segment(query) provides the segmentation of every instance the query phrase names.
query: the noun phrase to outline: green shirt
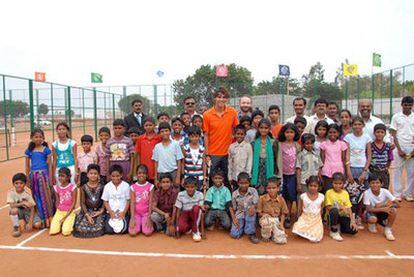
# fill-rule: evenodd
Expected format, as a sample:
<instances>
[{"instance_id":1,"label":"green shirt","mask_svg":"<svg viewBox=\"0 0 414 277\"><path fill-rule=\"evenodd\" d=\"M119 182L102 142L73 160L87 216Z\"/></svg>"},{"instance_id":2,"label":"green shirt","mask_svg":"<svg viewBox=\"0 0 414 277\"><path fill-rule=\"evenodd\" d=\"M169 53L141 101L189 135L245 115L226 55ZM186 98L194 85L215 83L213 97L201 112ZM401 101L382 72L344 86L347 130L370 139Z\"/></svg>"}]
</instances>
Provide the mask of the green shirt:
<instances>
[{"instance_id":1,"label":"green shirt","mask_svg":"<svg viewBox=\"0 0 414 277\"><path fill-rule=\"evenodd\" d=\"M230 202L232 200L230 190L226 187L223 184L222 186L218 188L215 186L213 186L207 190L205 201L213 203L211 205L211 209L224 210L226 210L226 203Z\"/></svg>"}]
</instances>

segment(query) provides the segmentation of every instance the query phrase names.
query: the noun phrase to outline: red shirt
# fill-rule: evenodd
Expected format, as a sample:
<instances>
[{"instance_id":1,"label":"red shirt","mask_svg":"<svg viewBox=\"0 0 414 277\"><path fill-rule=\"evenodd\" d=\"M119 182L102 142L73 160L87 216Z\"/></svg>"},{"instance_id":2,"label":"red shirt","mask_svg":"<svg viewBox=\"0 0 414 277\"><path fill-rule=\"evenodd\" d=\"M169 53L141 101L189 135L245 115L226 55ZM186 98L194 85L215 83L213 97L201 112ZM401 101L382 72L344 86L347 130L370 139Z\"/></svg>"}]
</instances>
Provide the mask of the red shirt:
<instances>
[{"instance_id":1,"label":"red shirt","mask_svg":"<svg viewBox=\"0 0 414 277\"><path fill-rule=\"evenodd\" d=\"M149 171L148 174L148 178L150 179L154 179L155 171L155 162L152 158L154 148L157 143L161 142L162 139L159 135L155 134L152 138L148 138L147 134L142 134L144 135L139 136L136 142L135 148L136 152L140 157L140 163L145 165L147 166Z\"/></svg>"}]
</instances>

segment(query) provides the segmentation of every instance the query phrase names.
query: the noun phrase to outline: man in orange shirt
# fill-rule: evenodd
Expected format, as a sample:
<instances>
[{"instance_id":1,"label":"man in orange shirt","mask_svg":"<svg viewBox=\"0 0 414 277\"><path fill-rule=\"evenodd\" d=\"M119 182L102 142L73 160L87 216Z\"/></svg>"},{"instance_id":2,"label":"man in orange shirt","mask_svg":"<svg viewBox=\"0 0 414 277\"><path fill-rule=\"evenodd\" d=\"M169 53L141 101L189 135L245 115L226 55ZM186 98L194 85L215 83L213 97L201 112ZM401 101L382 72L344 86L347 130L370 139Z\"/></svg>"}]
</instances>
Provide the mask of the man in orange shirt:
<instances>
[{"instance_id":1,"label":"man in orange shirt","mask_svg":"<svg viewBox=\"0 0 414 277\"><path fill-rule=\"evenodd\" d=\"M225 179L225 184L228 185L227 175L228 177L228 161L227 156L229 147L232 142L233 136L233 129L238 123L238 115L236 110L226 104L230 96L229 92L223 87L221 87L215 91L213 95L215 104L212 108L206 111L203 115L203 130L205 134L205 153L211 158L211 173L219 169L224 173Z\"/></svg>"}]
</instances>

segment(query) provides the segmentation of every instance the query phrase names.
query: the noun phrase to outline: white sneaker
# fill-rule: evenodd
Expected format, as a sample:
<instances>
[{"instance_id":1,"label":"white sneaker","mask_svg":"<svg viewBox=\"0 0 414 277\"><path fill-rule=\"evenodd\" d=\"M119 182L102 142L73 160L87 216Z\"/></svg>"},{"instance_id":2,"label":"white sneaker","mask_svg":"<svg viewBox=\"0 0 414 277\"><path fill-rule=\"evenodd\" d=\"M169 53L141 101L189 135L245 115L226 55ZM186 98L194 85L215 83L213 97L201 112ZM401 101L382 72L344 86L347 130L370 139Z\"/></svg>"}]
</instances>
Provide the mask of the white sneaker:
<instances>
[{"instance_id":1,"label":"white sneaker","mask_svg":"<svg viewBox=\"0 0 414 277\"><path fill-rule=\"evenodd\" d=\"M407 195L403 197L405 198L404 199L409 202L414 202L414 199L412 195Z\"/></svg>"},{"instance_id":2,"label":"white sneaker","mask_svg":"<svg viewBox=\"0 0 414 277\"><path fill-rule=\"evenodd\" d=\"M369 222L368 227L369 232L373 233L377 233L377 231L376 224L370 224Z\"/></svg>"},{"instance_id":3,"label":"white sneaker","mask_svg":"<svg viewBox=\"0 0 414 277\"><path fill-rule=\"evenodd\" d=\"M193 240L196 242L200 242L202 238L201 237L200 233L198 231L197 233L193 233Z\"/></svg>"},{"instance_id":4,"label":"white sneaker","mask_svg":"<svg viewBox=\"0 0 414 277\"><path fill-rule=\"evenodd\" d=\"M392 241L396 240L395 239L394 235L392 233L392 229L388 227L385 227L384 232L384 234L387 240Z\"/></svg>"},{"instance_id":5,"label":"white sneaker","mask_svg":"<svg viewBox=\"0 0 414 277\"><path fill-rule=\"evenodd\" d=\"M340 234L339 232L332 232L331 230L330 234L331 238L333 238L335 240L341 242L339 241L343 241L343 239Z\"/></svg>"},{"instance_id":6,"label":"white sneaker","mask_svg":"<svg viewBox=\"0 0 414 277\"><path fill-rule=\"evenodd\" d=\"M402 202L402 198L400 197L396 197L396 199L398 202Z\"/></svg>"}]
</instances>

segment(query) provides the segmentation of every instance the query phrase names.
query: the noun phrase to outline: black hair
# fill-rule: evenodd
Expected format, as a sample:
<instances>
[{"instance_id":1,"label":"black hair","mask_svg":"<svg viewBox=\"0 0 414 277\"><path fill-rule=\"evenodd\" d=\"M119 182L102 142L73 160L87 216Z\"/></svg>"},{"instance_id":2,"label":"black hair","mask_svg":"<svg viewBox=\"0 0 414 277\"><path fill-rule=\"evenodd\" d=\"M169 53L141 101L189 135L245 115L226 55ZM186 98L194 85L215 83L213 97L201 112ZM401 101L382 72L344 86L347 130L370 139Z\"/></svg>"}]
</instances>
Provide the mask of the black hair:
<instances>
[{"instance_id":1,"label":"black hair","mask_svg":"<svg viewBox=\"0 0 414 277\"><path fill-rule=\"evenodd\" d=\"M312 183L316 183L318 184L318 188L320 188L321 184L320 179L318 176L312 175L314 176L309 176L311 177L307 178L306 183L307 187Z\"/></svg>"},{"instance_id":2,"label":"black hair","mask_svg":"<svg viewBox=\"0 0 414 277\"><path fill-rule=\"evenodd\" d=\"M250 116L246 115L241 117L239 122L240 122L241 125L242 123L248 121L251 125L252 121L252 118Z\"/></svg>"},{"instance_id":3,"label":"black hair","mask_svg":"<svg viewBox=\"0 0 414 277\"><path fill-rule=\"evenodd\" d=\"M69 168L65 167L61 167L60 169L59 167L58 174L59 175L66 175L69 180L71 177L71 172Z\"/></svg>"},{"instance_id":4,"label":"black hair","mask_svg":"<svg viewBox=\"0 0 414 277\"><path fill-rule=\"evenodd\" d=\"M269 131L268 135L270 138L274 138L273 137L272 133L270 129L271 129L271 124L270 120L266 118L262 118L259 123L258 126L258 130L259 129L261 125L265 124L269 126ZM255 139L258 139L260 137L260 133L259 130L256 131Z\"/></svg>"},{"instance_id":5,"label":"black hair","mask_svg":"<svg viewBox=\"0 0 414 277\"><path fill-rule=\"evenodd\" d=\"M170 118L169 114L165 112L162 112L157 115L157 120L161 119L160 118L160 117L165 116L169 118L170 120Z\"/></svg>"},{"instance_id":6,"label":"black hair","mask_svg":"<svg viewBox=\"0 0 414 277\"><path fill-rule=\"evenodd\" d=\"M180 118L181 118L185 115L189 115L189 116L191 115L187 112L183 112L180 114Z\"/></svg>"},{"instance_id":7,"label":"black hair","mask_svg":"<svg viewBox=\"0 0 414 277\"><path fill-rule=\"evenodd\" d=\"M329 124L327 129L327 133L328 133L330 129L334 129L338 131L339 135L339 137L340 137L342 133L342 129L341 128L338 124L334 123L330 124Z\"/></svg>"},{"instance_id":8,"label":"black hair","mask_svg":"<svg viewBox=\"0 0 414 277\"><path fill-rule=\"evenodd\" d=\"M310 140L312 144L315 143L315 139L316 141L315 135L308 133L304 133L301 137L300 139L303 146L305 143L305 142Z\"/></svg>"},{"instance_id":9,"label":"black hair","mask_svg":"<svg viewBox=\"0 0 414 277\"><path fill-rule=\"evenodd\" d=\"M277 110L280 114L281 111L279 106L277 105L272 105L268 108L268 113L269 113L273 110Z\"/></svg>"},{"instance_id":10,"label":"black hair","mask_svg":"<svg viewBox=\"0 0 414 277\"><path fill-rule=\"evenodd\" d=\"M122 166L121 166L117 164L113 164L109 169L109 174L112 174L113 172L117 172L122 175L123 174L123 170Z\"/></svg>"},{"instance_id":11,"label":"black hair","mask_svg":"<svg viewBox=\"0 0 414 277\"><path fill-rule=\"evenodd\" d=\"M292 123L285 123L287 124L283 125L280 131L278 136L278 140L281 142L285 142L286 140L285 132L290 129L294 131L295 134L293 139L296 143L300 138L300 134L298 128Z\"/></svg>"},{"instance_id":12,"label":"black hair","mask_svg":"<svg viewBox=\"0 0 414 277\"><path fill-rule=\"evenodd\" d=\"M24 183L25 185L27 182L27 176L23 173L17 173L13 175L12 179L12 183L15 183L16 181L20 181Z\"/></svg>"},{"instance_id":13,"label":"black hair","mask_svg":"<svg viewBox=\"0 0 414 277\"><path fill-rule=\"evenodd\" d=\"M137 167L136 172L138 172L138 170L142 170L144 171L146 175L148 175L148 171L149 171L147 166L144 164L139 164Z\"/></svg>"},{"instance_id":14,"label":"black hair","mask_svg":"<svg viewBox=\"0 0 414 277\"><path fill-rule=\"evenodd\" d=\"M281 182L280 178L278 178L274 176L273 177L269 177L266 182L267 186L269 183L274 183L278 186L280 186Z\"/></svg>"},{"instance_id":15,"label":"black hair","mask_svg":"<svg viewBox=\"0 0 414 277\"><path fill-rule=\"evenodd\" d=\"M252 121L256 116L260 115L263 119L264 117L264 113L260 110L257 109L253 111L251 117Z\"/></svg>"},{"instance_id":16,"label":"black hair","mask_svg":"<svg viewBox=\"0 0 414 277\"><path fill-rule=\"evenodd\" d=\"M373 172L369 174L368 182L371 183L369 182L376 181L380 181L382 185L382 180L381 175L377 172Z\"/></svg>"},{"instance_id":17,"label":"black hair","mask_svg":"<svg viewBox=\"0 0 414 277\"><path fill-rule=\"evenodd\" d=\"M356 116L352 118L351 125L355 122L361 122L364 126L365 124L365 123L363 119L361 118L363 117L357 116Z\"/></svg>"},{"instance_id":18,"label":"black hair","mask_svg":"<svg viewBox=\"0 0 414 277\"><path fill-rule=\"evenodd\" d=\"M93 144L93 137L91 135L85 134L87 135L83 135L81 138L81 143L86 142L91 142L89 143Z\"/></svg>"},{"instance_id":19,"label":"black hair","mask_svg":"<svg viewBox=\"0 0 414 277\"><path fill-rule=\"evenodd\" d=\"M184 180L184 186L189 185L194 185L196 186L198 182L198 179L197 178L193 176L188 176L190 177L186 177Z\"/></svg>"},{"instance_id":20,"label":"black hair","mask_svg":"<svg viewBox=\"0 0 414 277\"><path fill-rule=\"evenodd\" d=\"M175 117L171 119L171 124L173 124L178 121L179 122L183 125L183 123L181 119L182 118L176 117Z\"/></svg>"},{"instance_id":21,"label":"black hair","mask_svg":"<svg viewBox=\"0 0 414 277\"><path fill-rule=\"evenodd\" d=\"M296 97L295 99L294 97L293 104L294 105L296 101L303 101L305 106L306 106L307 102L307 100L305 98L301 97Z\"/></svg>"},{"instance_id":22,"label":"black hair","mask_svg":"<svg viewBox=\"0 0 414 277\"><path fill-rule=\"evenodd\" d=\"M99 133L97 134L105 133L109 133L107 134L111 135L110 129L107 127L102 127L99 129Z\"/></svg>"},{"instance_id":23,"label":"black hair","mask_svg":"<svg viewBox=\"0 0 414 277\"><path fill-rule=\"evenodd\" d=\"M113 122L113 126L121 126L125 127L125 123L123 119L115 119Z\"/></svg>"},{"instance_id":24,"label":"black hair","mask_svg":"<svg viewBox=\"0 0 414 277\"><path fill-rule=\"evenodd\" d=\"M40 133L43 137L45 140L45 135L43 130L39 128L35 128L31 131L30 136L31 140L34 136L35 135ZM28 149L29 151L33 151L35 147L36 146L34 142L30 141L28 145ZM46 141L44 140L42 144L42 146L47 147L48 145Z\"/></svg>"},{"instance_id":25,"label":"black hair","mask_svg":"<svg viewBox=\"0 0 414 277\"><path fill-rule=\"evenodd\" d=\"M385 124L381 123L379 123L375 125L374 128L374 133L378 130L384 130L385 133L387 129L387 128Z\"/></svg>"},{"instance_id":26,"label":"black hair","mask_svg":"<svg viewBox=\"0 0 414 277\"><path fill-rule=\"evenodd\" d=\"M325 134L325 138L327 137L329 124L324 120L321 120L316 123L318 124L316 124L314 129L315 135L318 135L317 130L318 129L321 127L325 128L327 130Z\"/></svg>"},{"instance_id":27,"label":"black hair","mask_svg":"<svg viewBox=\"0 0 414 277\"><path fill-rule=\"evenodd\" d=\"M165 122L161 122L158 127L158 131L160 134L161 130L166 129L171 130L171 127L169 123Z\"/></svg>"},{"instance_id":28,"label":"black hair","mask_svg":"<svg viewBox=\"0 0 414 277\"><path fill-rule=\"evenodd\" d=\"M307 121L305 117L300 116L296 116L296 118L294 120L294 125L298 124L296 123L302 123L306 128L307 122Z\"/></svg>"},{"instance_id":29,"label":"black hair","mask_svg":"<svg viewBox=\"0 0 414 277\"><path fill-rule=\"evenodd\" d=\"M197 126L190 126L187 131L188 136L192 135L193 134L201 136L201 129Z\"/></svg>"},{"instance_id":30,"label":"black hair","mask_svg":"<svg viewBox=\"0 0 414 277\"><path fill-rule=\"evenodd\" d=\"M127 134L128 132L128 135L132 134L136 134L140 135L141 133L140 129L137 127L131 127L130 129L129 127Z\"/></svg>"},{"instance_id":31,"label":"black hair","mask_svg":"<svg viewBox=\"0 0 414 277\"><path fill-rule=\"evenodd\" d=\"M194 114L191 120L192 123L194 123L196 119L201 119L203 122L203 117L202 116L198 114Z\"/></svg>"},{"instance_id":32,"label":"black hair","mask_svg":"<svg viewBox=\"0 0 414 277\"><path fill-rule=\"evenodd\" d=\"M351 112L347 109L342 109L339 114L344 113L342 112L346 112L349 116L351 119L352 117L352 116Z\"/></svg>"},{"instance_id":33,"label":"black hair","mask_svg":"<svg viewBox=\"0 0 414 277\"><path fill-rule=\"evenodd\" d=\"M237 180L238 182L242 180L248 180L250 183L250 177L248 173L246 172L240 172L237 177Z\"/></svg>"},{"instance_id":34,"label":"black hair","mask_svg":"<svg viewBox=\"0 0 414 277\"><path fill-rule=\"evenodd\" d=\"M336 102L332 101L331 101L327 103L328 107L330 105L335 105L337 109L338 108L339 108L338 104Z\"/></svg>"},{"instance_id":35,"label":"black hair","mask_svg":"<svg viewBox=\"0 0 414 277\"><path fill-rule=\"evenodd\" d=\"M92 170L96 170L98 173L99 175L100 173L100 166L97 164L89 164L87 167L87 173Z\"/></svg>"},{"instance_id":36,"label":"black hair","mask_svg":"<svg viewBox=\"0 0 414 277\"><path fill-rule=\"evenodd\" d=\"M131 106L134 106L135 103L138 103L143 104L143 101L140 99L135 99L131 102Z\"/></svg>"},{"instance_id":37,"label":"black hair","mask_svg":"<svg viewBox=\"0 0 414 277\"><path fill-rule=\"evenodd\" d=\"M401 105L406 104L414 104L414 100L412 96L404 96L401 101Z\"/></svg>"},{"instance_id":38,"label":"black hair","mask_svg":"<svg viewBox=\"0 0 414 277\"><path fill-rule=\"evenodd\" d=\"M212 172L211 177L214 178L216 176L220 176L224 178L225 176L224 177L224 172L220 169L216 169L216 170Z\"/></svg>"},{"instance_id":39,"label":"black hair","mask_svg":"<svg viewBox=\"0 0 414 277\"><path fill-rule=\"evenodd\" d=\"M150 117L145 117L144 122L143 120L143 124L144 126L146 122L149 122L155 125L155 122L154 118Z\"/></svg>"},{"instance_id":40,"label":"black hair","mask_svg":"<svg viewBox=\"0 0 414 277\"><path fill-rule=\"evenodd\" d=\"M68 124L66 122L62 121L58 123L55 128L56 128L56 132L58 129L58 128L62 126L66 128L68 132L67 134L67 138L69 138L70 128Z\"/></svg>"},{"instance_id":41,"label":"black hair","mask_svg":"<svg viewBox=\"0 0 414 277\"><path fill-rule=\"evenodd\" d=\"M160 183L161 181L162 180L166 178L170 180L172 182L173 180L172 175L169 173L160 173L159 178Z\"/></svg>"},{"instance_id":42,"label":"black hair","mask_svg":"<svg viewBox=\"0 0 414 277\"><path fill-rule=\"evenodd\" d=\"M246 132L246 128L243 126L245 125L239 124L236 126L235 125L234 132L235 134L238 130L242 130L245 134Z\"/></svg>"},{"instance_id":43,"label":"black hair","mask_svg":"<svg viewBox=\"0 0 414 277\"><path fill-rule=\"evenodd\" d=\"M332 177L332 181L339 180L343 182L347 181L346 180L345 175L343 173L337 172L333 174Z\"/></svg>"},{"instance_id":44,"label":"black hair","mask_svg":"<svg viewBox=\"0 0 414 277\"><path fill-rule=\"evenodd\" d=\"M185 97L183 101L184 104L188 99L194 99L195 101L195 97L191 95L190 95L186 97Z\"/></svg>"},{"instance_id":45,"label":"black hair","mask_svg":"<svg viewBox=\"0 0 414 277\"><path fill-rule=\"evenodd\" d=\"M328 103L326 99L322 98L319 98L315 101L314 105L316 108L317 104L325 104L327 106Z\"/></svg>"}]
</instances>

